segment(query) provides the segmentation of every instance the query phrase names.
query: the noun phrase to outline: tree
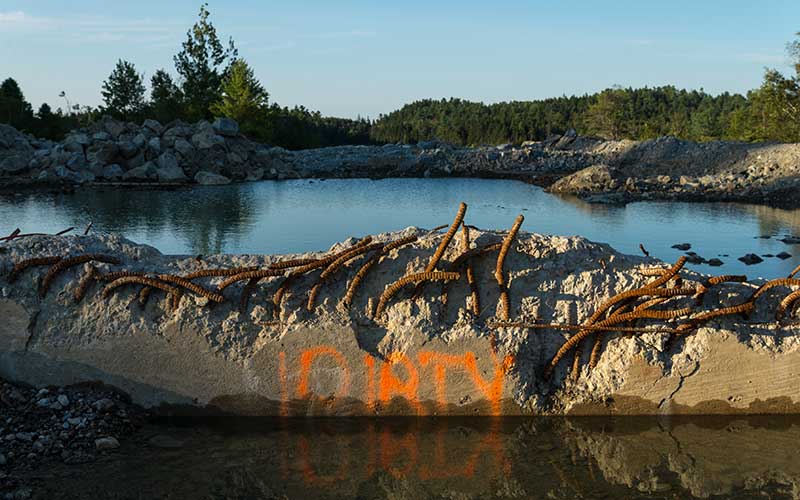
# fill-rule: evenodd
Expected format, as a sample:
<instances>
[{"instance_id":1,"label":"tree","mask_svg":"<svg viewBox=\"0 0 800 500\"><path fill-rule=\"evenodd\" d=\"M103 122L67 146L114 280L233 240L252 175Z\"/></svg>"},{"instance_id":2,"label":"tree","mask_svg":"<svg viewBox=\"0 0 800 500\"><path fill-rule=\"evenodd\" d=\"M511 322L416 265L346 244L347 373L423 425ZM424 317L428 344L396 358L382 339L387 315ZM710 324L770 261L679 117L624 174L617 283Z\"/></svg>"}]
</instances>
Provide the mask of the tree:
<instances>
[{"instance_id":1,"label":"tree","mask_svg":"<svg viewBox=\"0 0 800 500\"><path fill-rule=\"evenodd\" d=\"M230 38L226 49L220 41L215 28L209 20L208 4L203 4L200 9L199 19L187 33L187 39L182 45L182 50L174 58L175 67L178 73L182 78L182 91L187 103L187 109L190 119L211 118L211 105L219 100L221 83L228 71L230 64L238 54L232 39Z\"/></svg>"},{"instance_id":2,"label":"tree","mask_svg":"<svg viewBox=\"0 0 800 500\"><path fill-rule=\"evenodd\" d=\"M144 76L138 73L132 63L120 59L106 81L103 82L101 91L105 105L105 111L119 118L127 120L138 118L145 105L145 95Z\"/></svg>"},{"instance_id":3,"label":"tree","mask_svg":"<svg viewBox=\"0 0 800 500\"><path fill-rule=\"evenodd\" d=\"M22 130L29 131L33 117L33 113L31 105L26 101L19 85L13 78L8 78L0 84L0 120Z\"/></svg>"},{"instance_id":4,"label":"tree","mask_svg":"<svg viewBox=\"0 0 800 500\"><path fill-rule=\"evenodd\" d=\"M222 95L221 99L212 105L211 110L215 116L221 116L231 118L239 122L243 129L252 129L259 114L268 104L268 94L257 79L251 67L242 59L236 59L231 65L230 69L221 86Z\"/></svg>"},{"instance_id":5,"label":"tree","mask_svg":"<svg viewBox=\"0 0 800 500\"><path fill-rule=\"evenodd\" d=\"M158 69L151 78L150 114L156 119L162 122L168 122L183 116L183 105L181 91L173 81L172 77L163 69Z\"/></svg>"},{"instance_id":6,"label":"tree","mask_svg":"<svg viewBox=\"0 0 800 500\"><path fill-rule=\"evenodd\" d=\"M613 139L619 139L625 137L632 118L630 111L630 100L628 92L620 88L612 88L604 91L598 95L596 101L589 106L586 115L586 126L590 133Z\"/></svg>"}]
</instances>

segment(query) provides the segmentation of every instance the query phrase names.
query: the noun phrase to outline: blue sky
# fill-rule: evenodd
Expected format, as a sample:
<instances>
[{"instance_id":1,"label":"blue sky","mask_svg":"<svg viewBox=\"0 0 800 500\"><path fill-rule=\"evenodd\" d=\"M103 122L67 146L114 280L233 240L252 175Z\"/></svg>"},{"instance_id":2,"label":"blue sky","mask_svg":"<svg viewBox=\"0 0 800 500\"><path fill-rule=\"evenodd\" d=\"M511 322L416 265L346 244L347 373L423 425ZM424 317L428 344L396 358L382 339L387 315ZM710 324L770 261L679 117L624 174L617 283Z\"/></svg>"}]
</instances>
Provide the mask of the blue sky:
<instances>
[{"instance_id":1,"label":"blue sky","mask_svg":"<svg viewBox=\"0 0 800 500\"><path fill-rule=\"evenodd\" d=\"M783 46L800 28L800 0L780 0L760 2L735 0L653 1L502 0L492 1L333 1L232 1L210 0L211 17L221 36L231 36L275 101L283 105L301 104L329 115L376 117L420 98L458 97L485 102L532 99L589 92L615 85L634 86L672 84L684 88L702 88L713 93L728 91L744 92L759 85L764 67L790 70ZM120 57L131 61L148 76L161 66L172 72L172 58L197 15L199 1L0 0L0 78L15 77L34 106L46 101L55 106L61 104L58 93L64 89L72 101L95 106L101 102L100 85Z\"/></svg>"}]
</instances>

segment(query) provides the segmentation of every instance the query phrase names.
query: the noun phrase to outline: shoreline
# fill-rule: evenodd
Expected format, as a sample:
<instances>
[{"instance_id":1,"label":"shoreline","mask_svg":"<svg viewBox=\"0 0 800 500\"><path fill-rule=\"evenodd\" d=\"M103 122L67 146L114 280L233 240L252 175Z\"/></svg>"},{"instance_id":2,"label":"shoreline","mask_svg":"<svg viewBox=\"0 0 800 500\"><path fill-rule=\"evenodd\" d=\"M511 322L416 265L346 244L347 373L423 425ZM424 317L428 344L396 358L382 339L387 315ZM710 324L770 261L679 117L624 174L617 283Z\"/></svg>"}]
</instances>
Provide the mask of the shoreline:
<instances>
[{"instance_id":1,"label":"shoreline","mask_svg":"<svg viewBox=\"0 0 800 500\"><path fill-rule=\"evenodd\" d=\"M34 190L67 190L91 187L178 189L184 186L213 185L264 180L311 179L462 177L517 180L541 186L552 193L575 195L589 202L622 204L635 201L666 200L695 202L716 201L742 202L784 207L800 207L800 144L723 142L695 143L666 136L642 142L582 137L569 133L549 140L515 145L473 147L458 147L438 141L427 141L415 145L345 146L293 151L253 142L238 133L238 125L230 120L192 124L177 122L164 125L149 119L142 125L119 122L106 117L88 128L74 131L59 143L36 139L0 124L0 192L24 188Z\"/></svg>"}]
</instances>

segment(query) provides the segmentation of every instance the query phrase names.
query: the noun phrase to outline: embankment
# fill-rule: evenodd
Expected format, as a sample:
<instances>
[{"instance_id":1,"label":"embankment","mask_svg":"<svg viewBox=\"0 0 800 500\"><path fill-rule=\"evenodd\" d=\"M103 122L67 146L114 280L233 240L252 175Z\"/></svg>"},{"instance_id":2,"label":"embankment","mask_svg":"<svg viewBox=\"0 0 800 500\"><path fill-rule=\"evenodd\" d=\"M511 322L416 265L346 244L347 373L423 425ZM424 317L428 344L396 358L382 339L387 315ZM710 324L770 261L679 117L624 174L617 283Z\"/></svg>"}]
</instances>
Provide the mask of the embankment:
<instances>
[{"instance_id":1,"label":"embankment","mask_svg":"<svg viewBox=\"0 0 800 500\"><path fill-rule=\"evenodd\" d=\"M671 266L649 258L625 255L584 239L520 233L509 249L500 272L509 295L508 318L521 324L500 326L505 313L496 271L499 244L507 233L470 229L470 258L461 257L464 243L449 245L436 269L451 281L427 281L402 287L374 313L388 286L406 275L424 271L445 235L409 227L404 232L338 243L327 253L277 256L261 255L169 256L117 236L34 236L10 240L0 251L0 377L40 386L98 380L127 391L135 402L168 413L222 412L248 415L585 414L798 413L800 389L795 382L800 359L800 327L790 321L791 307L780 324L775 318L778 305L796 286L793 281L762 288L735 277L716 280L674 266L680 282L660 274ZM562 346L575 331L556 326L530 328L531 324L585 325L594 312L598 320L633 311L645 311L602 326L631 329L623 332L590 330L578 358ZM261 274L240 275L234 284L222 285L233 271L208 271L233 268L261 269ZM618 301L610 310L601 305L613 296L648 285L652 288ZM48 256L48 263L12 273L21 261ZM142 294L143 285L112 281L126 276L128 281L147 278L158 287ZM343 300L358 275L362 277L348 308ZM604 336L590 362L595 338L602 331ZM560 348L565 355L559 363L551 363ZM402 238L404 243L387 248L383 244Z\"/></svg>"},{"instance_id":2,"label":"embankment","mask_svg":"<svg viewBox=\"0 0 800 500\"><path fill-rule=\"evenodd\" d=\"M120 122L107 117L84 129L74 131L59 143L36 139L0 124L0 188L27 186L54 188L101 185L170 187L197 184L221 184L269 179L326 178L457 177L510 178L550 187L551 192L577 195L594 202L615 203L652 199L696 201L742 201L785 206L800 206L800 145L732 142L724 141L697 143L666 137L645 141L619 141L577 136L573 131L550 140L511 145L463 148L435 140L413 145L349 146L293 151L254 142L240 134L238 124L228 119L190 124L178 121L163 125L151 119L140 125Z\"/></svg>"}]
</instances>

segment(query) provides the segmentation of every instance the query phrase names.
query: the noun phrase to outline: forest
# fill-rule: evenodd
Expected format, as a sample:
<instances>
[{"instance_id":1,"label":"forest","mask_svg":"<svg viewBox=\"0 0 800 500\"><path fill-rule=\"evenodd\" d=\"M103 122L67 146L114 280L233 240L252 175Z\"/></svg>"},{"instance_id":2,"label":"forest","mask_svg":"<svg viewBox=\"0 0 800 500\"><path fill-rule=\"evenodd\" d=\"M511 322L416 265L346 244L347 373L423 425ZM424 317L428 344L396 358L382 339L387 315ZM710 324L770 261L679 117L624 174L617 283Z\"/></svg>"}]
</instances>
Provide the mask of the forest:
<instances>
[{"instance_id":1,"label":"forest","mask_svg":"<svg viewBox=\"0 0 800 500\"><path fill-rule=\"evenodd\" d=\"M104 115L138 123L150 117L166 123L176 120L194 121L224 116L238 121L245 136L257 141L293 149L355 144L411 143L436 139L466 146L533 142L574 128L579 134L616 139L646 139L667 135L698 141L723 140L800 142L800 38L787 44L787 52L795 63L793 75L787 76L774 69L766 69L762 85L744 95L727 93L712 95L701 90L683 90L671 86L636 88L614 87L589 95L484 104L455 98L419 100L373 120L326 117L302 106L283 107L269 100L269 94L256 77L253 68L239 54L232 37L223 43L210 19L209 7L204 3L180 50L174 57L174 73L158 68L149 80L149 94L144 76L131 61L119 60L101 87L102 105L94 107L71 103L67 91L61 91L59 107L43 103L35 112L16 80L8 76L0 85L0 121L39 137L57 140L74 128L85 126Z\"/></svg>"}]
</instances>

